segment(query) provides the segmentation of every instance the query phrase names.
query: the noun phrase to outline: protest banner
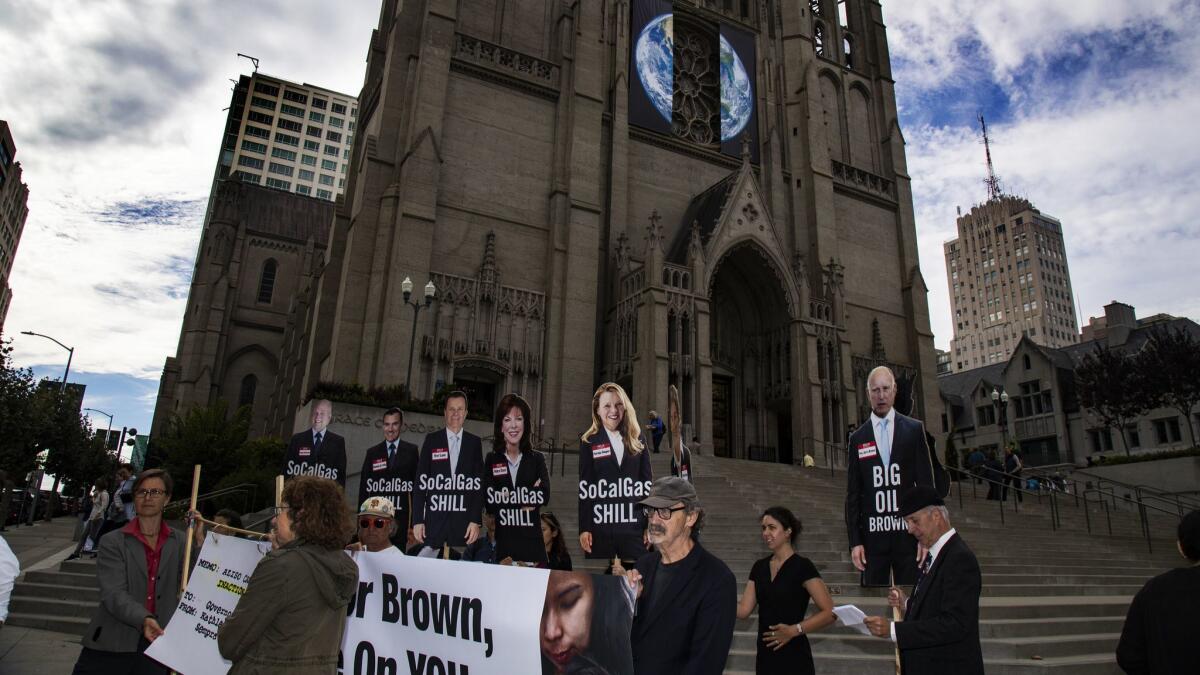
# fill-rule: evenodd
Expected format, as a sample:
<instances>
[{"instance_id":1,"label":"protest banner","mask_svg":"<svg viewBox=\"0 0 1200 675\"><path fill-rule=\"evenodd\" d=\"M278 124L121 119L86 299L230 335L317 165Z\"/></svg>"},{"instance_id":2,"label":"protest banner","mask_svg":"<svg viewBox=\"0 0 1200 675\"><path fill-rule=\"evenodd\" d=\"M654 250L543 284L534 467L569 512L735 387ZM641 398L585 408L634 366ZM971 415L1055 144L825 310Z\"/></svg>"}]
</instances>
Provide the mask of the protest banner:
<instances>
[{"instance_id":1,"label":"protest banner","mask_svg":"<svg viewBox=\"0 0 1200 675\"><path fill-rule=\"evenodd\" d=\"M396 550L376 553L362 551L352 554L359 568L359 590L349 606L339 662L338 675L468 675L583 672L610 675L633 675L629 638L633 603L632 592L620 577L405 556ZM210 533L200 554L195 573L165 633L146 650L149 656L183 675L226 675L231 665L219 655L216 640L217 628L234 609L267 545Z\"/></svg>"},{"instance_id":2,"label":"protest banner","mask_svg":"<svg viewBox=\"0 0 1200 675\"><path fill-rule=\"evenodd\" d=\"M177 672L189 675L224 675L232 665L219 655L216 639L218 627L234 609L259 561L271 549L269 544L210 532L206 536L187 588L181 597L175 613L165 629L165 633L153 642L146 652L148 656Z\"/></svg>"}]
</instances>

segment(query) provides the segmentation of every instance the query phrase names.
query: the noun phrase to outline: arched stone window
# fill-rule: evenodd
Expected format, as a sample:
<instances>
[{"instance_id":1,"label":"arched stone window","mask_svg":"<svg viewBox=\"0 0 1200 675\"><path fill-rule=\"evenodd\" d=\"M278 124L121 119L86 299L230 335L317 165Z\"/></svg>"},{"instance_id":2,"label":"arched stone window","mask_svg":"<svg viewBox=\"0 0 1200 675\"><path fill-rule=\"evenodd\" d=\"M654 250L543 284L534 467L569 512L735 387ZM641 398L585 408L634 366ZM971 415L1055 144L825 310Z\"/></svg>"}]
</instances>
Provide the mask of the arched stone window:
<instances>
[{"instance_id":1,"label":"arched stone window","mask_svg":"<svg viewBox=\"0 0 1200 675\"><path fill-rule=\"evenodd\" d=\"M273 293L277 271L277 262L273 259L268 259L263 264L261 271L257 299L258 303L264 303L268 304L272 302Z\"/></svg>"},{"instance_id":2,"label":"arched stone window","mask_svg":"<svg viewBox=\"0 0 1200 675\"><path fill-rule=\"evenodd\" d=\"M247 374L242 380L239 391L238 404L238 408L246 405L253 406L257 387L257 376L253 374Z\"/></svg>"},{"instance_id":3,"label":"arched stone window","mask_svg":"<svg viewBox=\"0 0 1200 675\"><path fill-rule=\"evenodd\" d=\"M824 25L820 22L816 22L814 25L814 45L816 56L826 57L825 40L825 30Z\"/></svg>"}]
</instances>

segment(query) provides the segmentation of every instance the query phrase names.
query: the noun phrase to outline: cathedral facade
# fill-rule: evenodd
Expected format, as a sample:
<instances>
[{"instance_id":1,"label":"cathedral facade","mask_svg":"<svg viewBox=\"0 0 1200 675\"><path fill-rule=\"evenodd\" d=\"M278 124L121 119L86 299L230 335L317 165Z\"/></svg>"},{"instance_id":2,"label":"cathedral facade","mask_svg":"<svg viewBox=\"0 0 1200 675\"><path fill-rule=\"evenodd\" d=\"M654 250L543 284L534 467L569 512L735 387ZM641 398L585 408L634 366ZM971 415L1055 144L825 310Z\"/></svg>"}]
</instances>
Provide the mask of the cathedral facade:
<instances>
[{"instance_id":1,"label":"cathedral facade","mask_svg":"<svg viewBox=\"0 0 1200 675\"><path fill-rule=\"evenodd\" d=\"M900 382L900 408L928 420L941 415L924 282L919 269L913 208L880 4L874 0L405 0L385 0L371 40L346 190L335 206L324 259L291 304L262 431L287 434L306 395L322 382L356 383L366 388L407 384L418 399L450 385L468 390L472 409L489 409L509 390L525 395L535 410L534 429L546 441L572 443L589 424L591 395L599 382L617 381L629 391L643 423L648 409L665 413L669 384L680 389L687 438L698 437L705 453L792 463L808 452L820 461L869 411L864 392L866 373L877 364L892 365ZM414 313L400 289L407 277L418 290L431 280L437 290L428 308Z\"/></svg>"}]
</instances>

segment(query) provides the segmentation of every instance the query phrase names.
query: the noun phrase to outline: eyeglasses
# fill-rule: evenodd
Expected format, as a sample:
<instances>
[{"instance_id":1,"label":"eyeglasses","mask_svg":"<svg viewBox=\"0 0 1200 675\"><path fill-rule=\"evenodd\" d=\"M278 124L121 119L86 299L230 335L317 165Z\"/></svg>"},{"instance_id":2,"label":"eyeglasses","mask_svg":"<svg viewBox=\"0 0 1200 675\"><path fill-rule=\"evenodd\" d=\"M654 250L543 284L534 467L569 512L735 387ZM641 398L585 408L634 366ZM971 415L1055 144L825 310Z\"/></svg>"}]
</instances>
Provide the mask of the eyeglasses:
<instances>
[{"instance_id":1,"label":"eyeglasses","mask_svg":"<svg viewBox=\"0 0 1200 675\"><path fill-rule=\"evenodd\" d=\"M667 508L657 508L646 506L643 507L643 512L646 517L650 519L653 515L657 515L659 519L666 521L672 518L674 512L685 510L686 506Z\"/></svg>"},{"instance_id":2,"label":"eyeglasses","mask_svg":"<svg viewBox=\"0 0 1200 675\"><path fill-rule=\"evenodd\" d=\"M388 519L380 518L359 518L359 529L369 529L373 526L378 529L383 529L386 527L390 527L390 522Z\"/></svg>"},{"instance_id":3,"label":"eyeglasses","mask_svg":"<svg viewBox=\"0 0 1200 675\"><path fill-rule=\"evenodd\" d=\"M290 511L292 507L288 506L277 506L272 508L272 512L274 516L279 516L285 512Z\"/></svg>"},{"instance_id":4,"label":"eyeglasses","mask_svg":"<svg viewBox=\"0 0 1200 675\"><path fill-rule=\"evenodd\" d=\"M134 492L135 497L144 499L151 498L156 498L164 496L167 494L165 490L159 489L139 489Z\"/></svg>"}]
</instances>

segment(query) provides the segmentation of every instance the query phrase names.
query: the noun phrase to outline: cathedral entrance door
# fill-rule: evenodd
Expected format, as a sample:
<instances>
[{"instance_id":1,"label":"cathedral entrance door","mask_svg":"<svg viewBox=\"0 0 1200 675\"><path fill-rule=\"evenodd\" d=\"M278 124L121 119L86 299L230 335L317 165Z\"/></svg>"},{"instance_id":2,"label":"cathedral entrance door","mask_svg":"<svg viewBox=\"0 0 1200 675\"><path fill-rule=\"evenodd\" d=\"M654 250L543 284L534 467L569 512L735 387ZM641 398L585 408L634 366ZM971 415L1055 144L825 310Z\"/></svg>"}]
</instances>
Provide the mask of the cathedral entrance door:
<instances>
[{"instance_id":1,"label":"cathedral entrance door","mask_svg":"<svg viewBox=\"0 0 1200 675\"><path fill-rule=\"evenodd\" d=\"M732 403L732 385L730 377L713 376L712 428L712 447L714 456L728 457L733 456L730 445L732 438L732 419L731 415Z\"/></svg>"}]
</instances>

